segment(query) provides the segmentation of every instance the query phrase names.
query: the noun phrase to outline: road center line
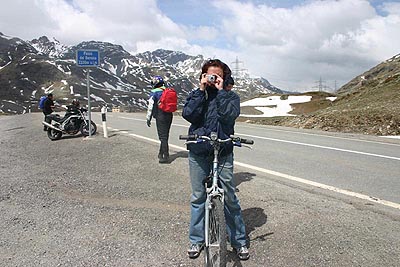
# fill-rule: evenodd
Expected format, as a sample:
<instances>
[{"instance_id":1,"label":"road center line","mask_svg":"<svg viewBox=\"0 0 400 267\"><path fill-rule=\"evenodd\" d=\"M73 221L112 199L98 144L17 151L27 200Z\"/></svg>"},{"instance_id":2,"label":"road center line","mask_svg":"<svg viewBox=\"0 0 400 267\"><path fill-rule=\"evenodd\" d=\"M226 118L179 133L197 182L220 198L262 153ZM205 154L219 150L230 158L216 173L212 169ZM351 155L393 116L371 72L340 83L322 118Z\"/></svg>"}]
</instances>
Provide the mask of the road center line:
<instances>
[{"instance_id":1,"label":"road center line","mask_svg":"<svg viewBox=\"0 0 400 267\"><path fill-rule=\"evenodd\" d=\"M260 136L250 135L242 133L238 133L239 136L246 136L254 138L269 140L279 142L287 143L305 146L320 148L325 149L338 151L352 153L364 155L377 157L389 159L398 160L400 161L400 158L396 157L382 155L371 153L363 152L352 150L343 149L325 146L310 144L299 142L285 140L272 138L264 137Z\"/></svg>"},{"instance_id":2,"label":"road center line","mask_svg":"<svg viewBox=\"0 0 400 267\"><path fill-rule=\"evenodd\" d=\"M318 145L310 144L299 142L285 140L281 139L271 138L253 135L250 135L242 133L236 133L241 136L246 136L254 138L269 140L279 142L287 143L312 147L331 150L350 153L376 157L389 159L396 160L400 161L400 158L396 157L389 156L371 153L358 151L353 150L343 149L332 147ZM119 117L119 118L132 120L141 121L146 121L143 119L139 119L120 116ZM188 128L188 125L176 124L172 123L173 126L184 127Z\"/></svg>"},{"instance_id":3,"label":"road center line","mask_svg":"<svg viewBox=\"0 0 400 267\"><path fill-rule=\"evenodd\" d=\"M264 125L259 125L271 131L284 132L291 133L314 136L318 136L326 138L330 138L337 139L346 140L359 142L372 143L384 145L395 146L400 146L400 144L387 143L383 142L366 140L363 140L351 138L341 137L326 135L310 133L306 133L295 131L284 130L278 129L273 129L269 128ZM118 116L119 118L135 120L140 121L146 121L143 119L139 119L126 117ZM254 126L244 125L240 125L240 127L254 129L261 129ZM384 138L400 139L400 136L382 136ZM177 124L173 124L171 125L182 127L188 127L187 125Z\"/></svg>"},{"instance_id":4,"label":"road center line","mask_svg":"<svg viewBox=\"0 0 400 267\"><path fill-rule=\"evenodd\" d=\"M235 164L242 167L253 170L271 175L289 180L308 185L342 194L344 195L361 199L380 204L394 208L400 209L400 204L384 200L379 198L358 193L328 185L293 176L286 174L263 168L248 164L235 161ZM143 136L135 134L130 133L129 135L133 137L138 138L159 144L160 141ZM183 147L171 144L169 146L181 151L186 151L187 149Z\"/></svg>"},{"instance_id":5,"label":"road center line","mask_svg":"<svg viewBox=\"0 0 400 267\"><path fill-rule=\"evenodd\" d=\"M268 174L286 179L297 182L316 187L327 190L336 192L345 195L369 201L398 209L400 209L400 204L388 201L374 197L354 192L335 187L312 181L297 177L282 173L271 170L266 169L251 165L235 161L236 165L254 170Z\"/></svg>"},{"instance_id":6,"label":"road center line","mask_svg":"<svg viewBox=\"0 0 400 267\"><path fill-rule=\"evenodd\" d=\"M145 122L147 120L143 119L132 118L120 116L118 118L126 119L130 120L141 121ZM171 125L173 126L184 127L188 128L190 126L188 125L176 124L172 123Z\"/></svg>"},{"instance_id":7,"label":"road center line","mask_svg":"<svg viewBox=\"0 0 400 267\"><path fill-rule=\"evenodd\" d=\"M334 136L311 133L307 133L296 131L283 130L279 129L274 129L267 127L264 125L260 125L261 127L256 128L258 127L246 125L240 124L240 127L252 129L258 129L263 128L269 131L282 132L284 132L294 134L308 135L313 136L317 136L327 138L346 140L359 142L372 143L385 145L394 146L400 146L400 144L387 143L383 142L376 141L364 140L352 138ZM400 136L382 136L382 138L392 138L397 139L395 138L400 138Z\"/></svg>"}]
</instances>

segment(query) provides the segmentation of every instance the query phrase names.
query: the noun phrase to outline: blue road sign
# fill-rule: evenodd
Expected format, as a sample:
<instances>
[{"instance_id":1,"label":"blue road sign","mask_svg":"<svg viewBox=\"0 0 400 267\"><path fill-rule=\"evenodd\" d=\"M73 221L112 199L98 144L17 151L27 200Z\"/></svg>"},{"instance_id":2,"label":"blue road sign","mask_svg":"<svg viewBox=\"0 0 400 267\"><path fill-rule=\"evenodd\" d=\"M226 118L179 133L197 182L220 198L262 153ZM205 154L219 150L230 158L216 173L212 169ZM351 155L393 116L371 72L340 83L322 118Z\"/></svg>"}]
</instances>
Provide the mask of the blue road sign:
<instances>
[{"instance_id":1,"label":"blue road sign","mask_svg":"<svg viewBox=\"0 0 400 267\"><path fill-rule=\"evenodd\" d=\"M77 66L82 67L97 67L99 66L100 58L99 51L97 50L77 50L76 55L76 60Z\"/></svg>"}]
</instances>

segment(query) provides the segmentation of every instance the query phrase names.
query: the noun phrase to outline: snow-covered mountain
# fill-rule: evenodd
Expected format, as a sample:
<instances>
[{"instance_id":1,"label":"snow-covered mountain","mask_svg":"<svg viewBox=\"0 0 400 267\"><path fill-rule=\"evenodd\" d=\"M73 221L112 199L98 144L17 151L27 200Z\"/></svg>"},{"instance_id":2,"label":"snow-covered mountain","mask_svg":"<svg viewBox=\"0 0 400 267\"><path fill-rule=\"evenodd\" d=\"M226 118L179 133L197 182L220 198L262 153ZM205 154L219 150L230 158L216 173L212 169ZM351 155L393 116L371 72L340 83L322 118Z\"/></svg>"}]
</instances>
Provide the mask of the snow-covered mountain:
<instances>
[{"instance_id":1,"label":"snow-covered mountain","mask_svg":"<svg viewBox=\"0 0 400 267\"><path fill-rule=\"evenodd\" d=\"M53 41L51 41L45 36L41 36L43 37L30 41L30 43L38 52L39 53L49 56L51 58L58 58L62 56L66 51L69 47L64 45L54 38L53 37Z\"/></svg>"},{"instance_id":2,"label":"snow-covered mountain","mask_svg":"<svg viewBox=\"0 0 400 267\"><path fill-rule=\"evenodd\" d=\"M102 106L106 103L110 106L120 106L129 111L145 110L150 89L150 78L155 75L161 75L176 89L181 106L190 91L197 86L200 68L206 59L202 56L190 56L178 51L158 50L133 55L124 50L122 46L104 42L83 42L75 46L65 46L55 39L50 40L45 36L29 41L25 41L15 37L10 37L0 33L0 113L22 113L27 112L29 108L37 111L37 101L42 95L52 92L60 105L65 105L75 98L79 98L83 104L87 100L86 77L86 70L75 65L75 54L77 49L96 49L100 51L101 64L99 68L90 68L91 103L94 109ZM279 89L273 86L265 78L235 78L235 90L244 99L263 93L282 93Z\"/></svg>"}]
</instances>

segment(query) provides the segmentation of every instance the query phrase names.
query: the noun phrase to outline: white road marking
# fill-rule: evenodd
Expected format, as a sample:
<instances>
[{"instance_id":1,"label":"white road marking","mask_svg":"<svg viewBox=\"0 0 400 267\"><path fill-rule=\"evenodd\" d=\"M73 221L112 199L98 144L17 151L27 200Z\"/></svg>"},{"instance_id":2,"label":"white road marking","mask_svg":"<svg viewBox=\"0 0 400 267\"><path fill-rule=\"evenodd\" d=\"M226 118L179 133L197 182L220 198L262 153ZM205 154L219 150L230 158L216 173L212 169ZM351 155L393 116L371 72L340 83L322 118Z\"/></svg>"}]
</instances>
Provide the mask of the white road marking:
<instances>
[{"instance_id":1,"label":"white road marking","mask_svg":"<svg viewBox=\"0 0 400 267\"><path fill-rule=\"evenodd\" d=\"M250 135L242 133L236 133L239 135L268 140L279 142L294 144L318 148L331 150L350 153L376 157L390 159L395 160L399 160L400 162L400 158L396 157L389 156L371 153L352 150L338 148L325 146L311 144L299 142L285 140L281 139L271 138L253 135ZM127 117L119 116L119 118L132 120L141 121L147 121L143 119L131 118ZM188 128L189 126L188 125L176 124L173 123L172 125L175 126ZM348 140L353 140L358 141L355 139L350 139ZM322 135L316 135L319 136L324 136ZM315 134L311 134L309 135L313 135ZM381 144L385 144L387 143L383 143ZM363 140L357 140L361 141ZM378 142L373 142L376 143Z\"/></svg>"},{"instance_id":2,"label":"white road marking","mask_svg":"<svg viewBox=\"0 0 400 267\"><path fill-rule=\"evenodd\" d=\"M383 142L376 141L364 140L352 138L341 137L326 135L310 133L306 133L297 131L291 131L287 130L273 129L264 125L260 125L260 127L248 126L249 125L242 125L242 123L239 127L254 129L260 129L261 126L262 127L266 129L271 131L284 132L295 134L300 134L304 135L317 136L321 137L337 139L353 141L361 142L372 143L387 145L394 146L400 146L400 144L387 143ZM397 137L382 136L382 137L395 138ZM399 137L400 139L400 136L398 136Z\"/></svg>"},{"instance_id":3,"label":"white road marking","mask_svg":"<svg viewBox=\"0 0 400 267\"><path fill-rule=\"evenodd\" d=\"M158 140L153 139L143 136L131 133L128 135L145 140L159 144L160 144L160 141ZM186 151L186 148L179 146L171 144L167 144L170 146L168 147L172 147L178 150L185 151Z\"/></svg>"},{"instance_id":4,"label":"white road marking","mask_svg":"<svg viewBox=\"0 0 400 267\"><path fill-rule=\"evenodd\" d=\"M400 204L398 203L387 201L379 198L358 193L328 185L293 176L286 174L263 168L248 164L235 161L235 164L242 167L271 175L293 181L323 189L335 192L352 197L353 197L388 206L393 208L400 209ZM160 141L143 136L135 134L129 133L130 136L156 143L160 143ZM187 149L183 147L175 145L170 144L169 146L182 151L186 151Z\"/></svg>"},{"instance_id":5,"label":"white road marking","mask_svg":"<svg viewBox=\"0 0 400 267\"><path fill-rule=\"evenodd\" d=\"M384 200L379 198L358 193L347 190L342 189L335 187L312 181L297 177L282 173L271 170L266 169L251 165L235 161L236 165L250 169L268 174L286 179L294 181L308 185L335 192L349 196L369 201L398 209L400 209L400 204Z\"/></svg>"},{"instance_id":6,"label":"white road marking","mask_svg":"<svg viewBox=\"0 0 400 267\"><path fill-rule=\"evenodd\" d=\"M283 132L294 134L308 135L313 136L317 136L327 138L346 140L359 142L372 143L385 145L394 146L400 146L400 144L387 143L383 142L376 141L364 140L352 138L341 137L326 135L310 133L306 133L302 132L285 130L277 129L273 129L264 125L260 125L259 127L252 126L240 124L239 128L240 127L252 129L260 129L260 127L262 127L270 131ZM147 121L144 119L140 119L125 117L119 116L119 118L135 120L140 121ZM400 136L381 136L385 138L400 139ZM173 123L172 125L180 127L189 127L188 125L176 124Z\"/></svg>"},{"instance_id":7,"label":"white road marking","mask_svg":"<svg viewBox=\"0 0 400 267\"><path fill-rule=\"evenodd\" d=\"M126 119L130 120L141 121L145 122L147 120L143 119L139 119L135 118L124 117L120 116L119 118ZM171 125L181 127L187 127L188 129L189 125L176 124L172 123Z\"/></svg>"},{"instance_id":8,"label":"white road marking","mask_svg":"<svg viewBox=\"0 0 400 267\"><path fill-rule=\"evenodd\" d=\"M320 148L325 149L338 151L352 153L364 155L377 157L389 159L398 160L400 161L400 158L396 157L389 156L376 154L372 153L363 152L352 150L343 149L332 147L318 145L310 144L299 142L285 140L265 137L252 135L251 135L240 133L236 133L240 136L246 136L254 138L269 140L279 142L287 143L305 146Z\"/></svg>"}]
</instances>

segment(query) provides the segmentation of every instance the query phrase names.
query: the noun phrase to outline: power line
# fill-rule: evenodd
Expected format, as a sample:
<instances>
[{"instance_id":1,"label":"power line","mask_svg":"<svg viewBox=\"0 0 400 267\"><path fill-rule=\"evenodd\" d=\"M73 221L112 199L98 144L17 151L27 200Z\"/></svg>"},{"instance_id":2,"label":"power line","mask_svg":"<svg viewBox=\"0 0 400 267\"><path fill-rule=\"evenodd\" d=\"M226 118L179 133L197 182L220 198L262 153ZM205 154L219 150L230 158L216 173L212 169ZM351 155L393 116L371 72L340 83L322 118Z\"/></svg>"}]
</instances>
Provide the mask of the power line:
<instances>
[{"instance_id":1,"label":"power line","mask_svg":"<svg viewBox=\"0 0 400 267\"><path fill-rule=\"evenodd\" d=\"M325 85L325 81L322 80L322 77L320 77L319 81L314 82L318 84L317 85L312 87L313 88L318 88L319 93L320 92L323 91L324 88L325 90L329 88L329 87Z\"/></svg>"},{"instance_id":2,"label":"power line","mask_svg":"<svg viewBox=\"0 0 400 267\"><path fill-rule=\"evenodd\" d=\"M293 87L300 82L304 82L298 79L290 79L290 75L284 76L282 76L266 72L263 72L263 78L266 79L272 84L278 83L286 87ZM235 62L231 62L232 65L233 63L233 69L232 73L234 77L241 78L243 78L247 74L248 76L248 69L242 68L241 69L241 65L245 63L244 62L239 60L237 56ZM337 82L335 79L334 84L334 89L326 85L326 81L322 80L322 76L318 81L315 81L316 85L310 88L317 88L320 92L325 90L326 91L332 91L336 92L337 90ZM266 76L268 77L264 77L264 75Z\"/></svg>"},{"instance_id":3,"label":"power line","mask_svg":"<svg viewBox=\"0 0 400 267\"><path fill-rule=\"evenodd\" d=\"M236 77L240 77L245 76L244 74L248 72L248 69L242 68L240 68L240 65L245 63L242 62L244 61L239 61L238 57L237 56L236 59L233 63L232 61L231 64L234 64L233 72L233 76Z\"/></svg>"}]
</instances>

